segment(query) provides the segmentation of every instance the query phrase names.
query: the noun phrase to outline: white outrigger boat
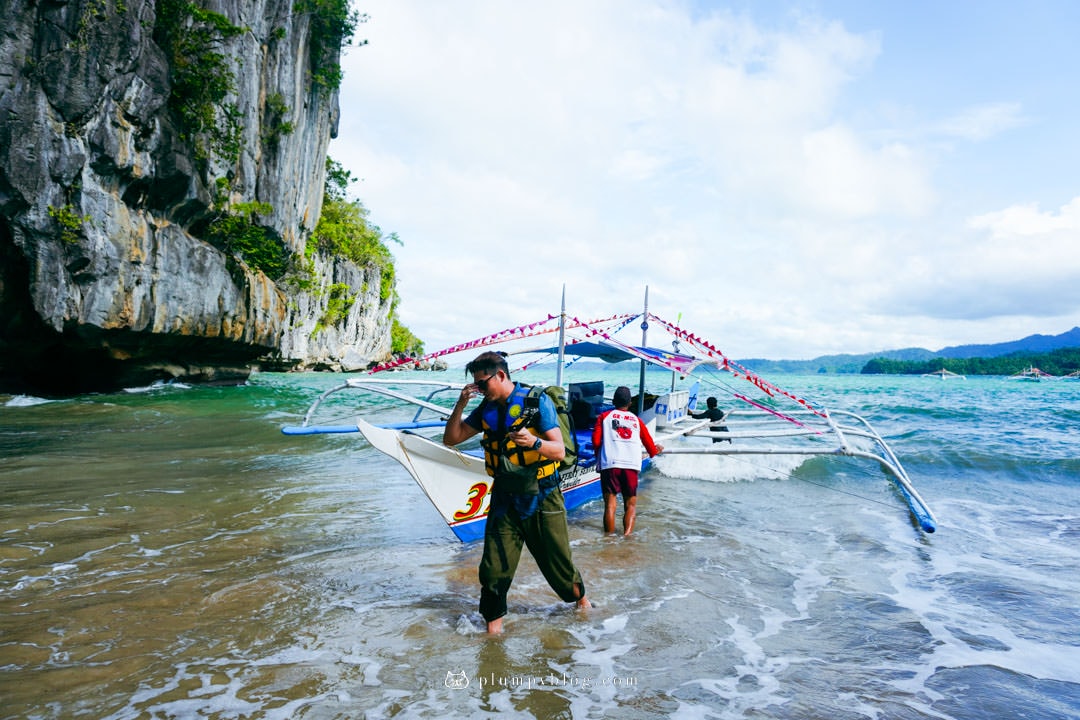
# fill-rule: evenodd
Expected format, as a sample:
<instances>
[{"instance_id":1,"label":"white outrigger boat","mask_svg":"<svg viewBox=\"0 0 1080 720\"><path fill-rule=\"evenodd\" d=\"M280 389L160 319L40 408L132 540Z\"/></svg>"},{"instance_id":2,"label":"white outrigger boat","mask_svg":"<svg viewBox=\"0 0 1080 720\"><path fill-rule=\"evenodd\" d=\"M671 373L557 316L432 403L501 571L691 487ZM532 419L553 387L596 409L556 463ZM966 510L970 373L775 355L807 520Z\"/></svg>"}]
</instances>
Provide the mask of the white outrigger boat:
<instances>
[{"instance_id":1,"label":"white outrigger boat","mask_svg":"<svg viewBox=\"0 0 1080 720\"><path fill-rule=\"evenodd\" d=\"M922 374L922 377L931 377L938 378L942 380L955 379L966 380L966 376L950 371L944 368L928 373Z\"/></svg>"},{"instance_id":2,"label":"white outrigger boat","mask_svg":"<svg viewBox=\"0 0 1080 720\"><path fill-rule=\"evenodd\" d=\"M1031 382L1039 382L1057 379L1057 377L1038 368L1032 365L1025 369L1008 377L1011 380L1017 380Z\"/></svg>"},{"instance_id":3,"label":"white outrigger boat","mask_svg":"<svg viewBox=\"0 0 1080 720\"><path fill-rule=\"evenodd\" d=\"M412 359L400 360L374 368L364 377L351 378L323 393L308 410L301 425L283 427L282 432L291 435L359 432L374 448L397 461L411 475L458 538L466 543L483 537L491 486L477 442L460 449L443 445L440 432L464 384L433 379L409 379L396 372L375 379L370 375L423 363L454 354L558 332L559 345L515 351L509 355L558 356L555 385L562 385L562 370L568 359L589 358L612 362L639 360L641 365L636 412L650 428L655 441L665 446L664 454L844 456L874 460L888 473L922 532L933 533L937 520L915 489L892 449L865 419L851 413L816 408L731 361L708 342L648 312L647 289L644 313L586 321L565 314L565 298L561 314ZM568 511L601 496L597 461L591 439L592 424L599 413L611 408L609 391L601 380L567 384L570 412L575 419L578 454L576 466L560 472L560 485ZM701 385L699 380L684 389L675 389L676 379L704 366L729 379L749 381L757 398L735 390L729 394L742 405L718 420L692 418ZM389 403L407 407L412 418L376 423L360 417L345 423L318 424L316 417L332 396L349 391L362 393L376 401L372 410L386 409ZM647 365L671 371L671 388L658 395L648 395L645 386ZM650 323L656 323L674 338L674 352L647 346L646 335ZM642 346L633 346L614 338L615 333L640 319ZM713 442L705 443L684 438L711 438Z\"/></svg>"}]
</instances>

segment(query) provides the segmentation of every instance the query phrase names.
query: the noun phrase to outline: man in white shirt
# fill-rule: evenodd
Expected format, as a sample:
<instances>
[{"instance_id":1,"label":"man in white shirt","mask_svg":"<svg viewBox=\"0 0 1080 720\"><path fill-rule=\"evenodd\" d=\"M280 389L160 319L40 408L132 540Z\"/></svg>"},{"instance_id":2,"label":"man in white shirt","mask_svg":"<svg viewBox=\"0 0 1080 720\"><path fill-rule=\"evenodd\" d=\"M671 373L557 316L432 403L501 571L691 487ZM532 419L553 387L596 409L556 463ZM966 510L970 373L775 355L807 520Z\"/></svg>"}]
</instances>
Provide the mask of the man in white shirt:
<instances>
[{"instance_id":1,"label":"man in white shirt","mask_svg":"<svg viewBox=\"0 0 1080 720\"><path fill-rule=\"evenodd\" d=\"M606 412L598 418L593 431L593 446L599 450L599 464L601 475L601 486L605 502L604 527L605 534L614 532L617 496L621 494L624 502L623 528L625 537L631 534L636 517L636 507L638 476L642 462L642 445L651 457L663 452L663 446L655 444L646 426L628 409L631 401L629 387L621 386L615 390L613 398L614 409Z\"/></svg>"}]
</instances>

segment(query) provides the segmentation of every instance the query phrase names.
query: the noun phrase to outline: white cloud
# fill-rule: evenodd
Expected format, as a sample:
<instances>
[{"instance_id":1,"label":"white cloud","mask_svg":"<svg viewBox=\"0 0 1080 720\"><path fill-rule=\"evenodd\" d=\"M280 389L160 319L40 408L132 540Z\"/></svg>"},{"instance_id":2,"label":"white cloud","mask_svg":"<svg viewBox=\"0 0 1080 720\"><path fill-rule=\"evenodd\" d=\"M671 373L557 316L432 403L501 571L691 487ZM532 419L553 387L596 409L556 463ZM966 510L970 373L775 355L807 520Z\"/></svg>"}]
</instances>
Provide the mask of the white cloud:
<instances>
[{"instance_id":1,"label":"white cloud","mask_svg":"<svg viewBox=\"0 0 1080 720\"><path fill-rule=\"evenodd\" d=\"M971 218L966 229L953 238L946 238L930 257L909 257L899 276L905 280L886 300L897 313L963 320L980 320L999 317L1066 318L1080 314L1080 244L1080 200L1079 196L1055 212L1041 212L1036 205L1021 205Z\"/></svg>"},{"instance_id":2,"label":"white cloud","mask_svg":"<svg viewBox=\"0 0 1080 720\"><path fill-rule=\"evenodd\" d=\"M815 208L827 210L839 217L862 217L893 214L916 216L924 215L933 202L933 194L929 187L925 168L906 146L893 144L871 149L848 127L831 126L807 134L803 139L802 194L809 213Z\"/></svg>"},{"instance_id":3,"label":"white cloud","mask_svg":"<svg viewBox=\"0 0 1080 720\"><path fill-rule=\"evenodd\" d=\"M1069 253L1069 249L1075 249L1077 240L1080 235L1080 196L1062 207L1058 213L1045 213L1040 211L1037 203L1009 207L1004 210L987 214L972 218L969 222L970 227L977 230L987 230L993 239L1013 243L1019 242L1029 250L1033 249L1022 238L1034 236L1044 236L1042 240L1053 244L1042 248L1050 252L1060 252L1076 256L1080 253Z\"/></svg>"},{"instance_id":4,"label":"white cloud","mask_svg":"<svg viewBox=\"0 0 1080 720\"><path fill-rule=\"evenodd\" d=\"M1010 129L1021 126L1030 122L1024 115L1020 104L1013 102L1001 102L967 108L960 113L945 120L935 129L942 134L972 141L983 141Z\"/></svg>"}]
</instances>

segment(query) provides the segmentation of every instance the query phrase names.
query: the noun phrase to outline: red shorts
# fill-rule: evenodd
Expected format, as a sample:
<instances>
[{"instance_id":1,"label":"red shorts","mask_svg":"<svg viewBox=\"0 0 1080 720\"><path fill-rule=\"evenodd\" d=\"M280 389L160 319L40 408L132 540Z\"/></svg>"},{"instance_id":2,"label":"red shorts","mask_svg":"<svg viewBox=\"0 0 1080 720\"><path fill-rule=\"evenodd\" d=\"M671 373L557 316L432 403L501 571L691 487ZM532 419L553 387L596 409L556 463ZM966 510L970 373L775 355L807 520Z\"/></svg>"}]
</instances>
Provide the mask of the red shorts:
<instances>
[{"instance_id":1,"label":"red shorts","mask_svg":"<svg viewBox=\"0 0 1080 720\"><path fill-rule=\"evenodd\" d=\"M601 486L603 494L621 494L625 498L635 497L637 493L639 471L625 468L610 468L601 471Z\"/></svg>"}]
</instances>

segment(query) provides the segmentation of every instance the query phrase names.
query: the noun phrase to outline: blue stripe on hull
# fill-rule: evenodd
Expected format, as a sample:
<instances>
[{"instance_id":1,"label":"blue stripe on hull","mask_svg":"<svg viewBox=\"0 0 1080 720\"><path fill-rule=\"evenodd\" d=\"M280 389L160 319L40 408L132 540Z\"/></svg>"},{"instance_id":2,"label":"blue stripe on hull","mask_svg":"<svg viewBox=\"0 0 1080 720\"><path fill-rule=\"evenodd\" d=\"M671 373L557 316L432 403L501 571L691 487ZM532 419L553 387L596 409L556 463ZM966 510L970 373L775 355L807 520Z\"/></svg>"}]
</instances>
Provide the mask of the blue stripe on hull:
<instances>
[{"instance_id":1,"label":"blue stripe on hull","mask_svg":"<svg viewBox=\"0 0 1080 720\"><path fill-rule=\"evenodd\" d=\"M460 541L467 543L480 539L484 536L486 525L486 516L450 526L453 531Z\"/></svg>"},{"instance_id":2,"label":"blue stripe on hull","mask_svg":"<svg viewBox=\"0 0 1080 720\"><path fill-rule=\"evenodd\" d=\"M566 507L568 511L574 509L591 501L601 497L601 487L598 474L596 478L585 483L579 484L568 490L564 491L564 498Z\"/></svg>"}]
</instances>

